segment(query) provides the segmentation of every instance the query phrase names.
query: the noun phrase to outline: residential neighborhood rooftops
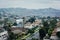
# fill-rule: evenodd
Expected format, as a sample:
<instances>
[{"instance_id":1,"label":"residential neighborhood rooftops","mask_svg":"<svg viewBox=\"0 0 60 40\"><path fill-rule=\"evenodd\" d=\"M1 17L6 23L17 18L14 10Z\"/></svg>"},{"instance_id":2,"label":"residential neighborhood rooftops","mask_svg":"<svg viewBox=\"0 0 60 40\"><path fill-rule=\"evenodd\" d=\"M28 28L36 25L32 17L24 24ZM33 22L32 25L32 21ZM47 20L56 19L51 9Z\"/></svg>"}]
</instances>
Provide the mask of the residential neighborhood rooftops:
<instances>
[{"instance_id":1,"label":"residential neighborhood rooftops","mask_svg":"<svg viewBox=\"0 0 60 40\"><path fill-rule=\"evenodd\" d=\"M21 32L26 32L28 30L26 28L14 27L16 28L11 28L11 29L14 34L23 33Z\"/></svg>"},{"instance_id":2,"label":"residential neighborhood rooftops","mask_svg":"<svg viewBox=\"0 0 60 40\"><path fill-rule=\"evenodd\" d=\"M9 36L7 31L3 29L0 29L0 40L7 40L8 39L8 35Z\"/></svg>"},{"instance_id":3,"label":"residential neighborhood rooftops","mask_svg":"<svg viewBox=\"0 0 60 40\"><path fill-rule=\"evenodd\" d=\"M54 31L53 31L51 36L50 39L58 40L59 39L56 34L58 32L60 32L60 28L58 27L59 28L55 28Z\"/></svg>"},{"instance_id":4,"label":"residential neighborhood rooftops","mask_svg":"<svg viewBox=\"0 0 60 40\"><path fill-rule=\"evenodd\" d=\"M39 25L41 22L40 20L35 20L35 22L31 23L29 22L24 25L24 27L30 29L35 27Z\"/></svg>"}]
</instances>

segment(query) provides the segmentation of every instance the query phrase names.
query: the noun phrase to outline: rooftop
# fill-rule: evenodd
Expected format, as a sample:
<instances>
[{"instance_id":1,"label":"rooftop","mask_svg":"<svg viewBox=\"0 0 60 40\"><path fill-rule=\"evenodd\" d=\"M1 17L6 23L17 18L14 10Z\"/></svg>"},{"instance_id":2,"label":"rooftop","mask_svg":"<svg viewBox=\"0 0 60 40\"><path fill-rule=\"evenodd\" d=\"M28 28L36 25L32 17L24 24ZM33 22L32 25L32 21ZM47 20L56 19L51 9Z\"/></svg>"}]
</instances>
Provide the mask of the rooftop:
<instances>
[{"instance_id":1,"label":"rooftop","mask_svg":"<svg viewBox=\"0 0 60 40\"><path fill-rule=\"evenodd\" d=\"M24 32L28 31L27 30L26 28L14 27L16 28L11 28L12 32L16 34Z\"/></svg>"}]
</instances>

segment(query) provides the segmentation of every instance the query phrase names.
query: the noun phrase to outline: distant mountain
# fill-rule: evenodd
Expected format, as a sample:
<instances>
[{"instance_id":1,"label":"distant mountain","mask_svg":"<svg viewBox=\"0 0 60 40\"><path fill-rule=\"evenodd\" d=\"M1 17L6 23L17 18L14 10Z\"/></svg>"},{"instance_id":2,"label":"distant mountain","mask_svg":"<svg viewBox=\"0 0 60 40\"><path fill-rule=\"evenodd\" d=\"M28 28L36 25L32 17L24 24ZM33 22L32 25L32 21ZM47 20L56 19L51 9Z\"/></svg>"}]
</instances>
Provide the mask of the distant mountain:
<instances>
[{"instance_id":1,"label":"distant mountain","mask_svg":"<svg viewBox=\"0 0 60 40\"><path fill-rule=\"evenodd\" d=\"M32 9L20 8L0 8L0 13L3 14L10 14L22 16L34 16L32 15L39 16L59 16L60 18L60 10L52 8L39 9Z\"/></svg>"}]
</instances>

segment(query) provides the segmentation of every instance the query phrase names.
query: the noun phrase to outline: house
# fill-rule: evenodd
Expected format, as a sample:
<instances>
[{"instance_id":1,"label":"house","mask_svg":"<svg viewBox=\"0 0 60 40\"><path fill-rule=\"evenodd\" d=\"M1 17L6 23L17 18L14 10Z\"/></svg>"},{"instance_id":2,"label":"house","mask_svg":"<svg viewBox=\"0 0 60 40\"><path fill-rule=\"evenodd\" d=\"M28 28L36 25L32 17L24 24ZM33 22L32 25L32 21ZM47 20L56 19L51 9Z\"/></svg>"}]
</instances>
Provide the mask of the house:
<instances>
[{"instance_id":1,"label":"house","mask_svg":"<svg viewBox=\"0 0 60 40\"><path fill-rule=\"evenodd\" d=\"M27 33L28 30L26 28L14 27L16 28L11 28L12 32L15 34L20 34L21 35Z\"/></svg>"},{"instance_id":2,"label":"house","mask_svg":"<svg viewBox=\"0 0 60 40\"><path fill-rule=\"evenodd\" d=\"M34 23L33 21L34 26L36 26L40 25L40 24L42 21L38 19L36 19Z\"/></svg>"},{"instance_id":3,"label":"house","mask_svg":"<svg viewBox=\"0 0 60 40\"><path fill-rule=\"evenodd\" d=\"M0 28L0 40L7 40L8 38L8 32L2 28Z\"/></svg>"},{"instance_id":4,"label":"house","mask_svg":"<svg viewBox=\"0 0 60 40\"><path fill-rule=\"evenodd\" d=\"M18 24L23 22L23 19L16 19L17 24Z\"/></svg>"},{"instance_id":5,"label":"house","mask_svg":"<svg viewBox=\"0 0 60 40\"><path fill-rule=\"evenodd\" d=\"M55 19L59 22L60 20L59 19Z\"/></svg>"},{"instance_id":6,"label":"house","mask_svg":"<svg viewBox=\"0 0 60 40\"><path fill-rule=\"evenodd\" d=\"M36 21L32 23L28 22L24 25L24 29L25 28L31 29L37 26L39 26L39 25L41 21L37 19L38 20L34 20Z\"/></svg>"},{"instance_id":7,"label":"house","mask_svg":"<svg viewBox=\"0 0 60 40\"><path fill-rule=\"evenodd\" d=\"M33 27L33 25L29 22L25 24L24 27L25 28L32 29Z\"/></svg>"},{"instance_id":8,"label":"house","mask_svg":"<svg viewBox=\"0 0 60 40\"><path fill-rule=\"evenodd\" d=\"M58 32L60 32L60 27L58 27L53 30L55 31L53 31L51 36L50 39L57 40L59 39L56 34Z\"/></svg>"},{"instance_id":9,"label":"house","mask_svg":"<svg viewBox=\"0 0 60 40\"><path fill-rule=\"evenodd\" d=\"M60 28L60 21L56 24L58 28L59 26Z\"/></svg>"},{"instance_id":10,"label":"house","mask_svg":"<svg viewBox=\"0 0 60 40\"><path fill-rule=\"evenodd\" d=\"M60 40L57 36L57 34L56 36L57 32L60 32L60 22L58 22L57 25L56 29L55 27L50 38L51 39L58 40L59 39Z\"/></svg>"},{"instance_id":11,"label":"house","mask_svg":"<svg viewBox=\"0 0 60 40\"><path fill-rule=\"evenodd\" d=\"M13 25L12 27L23 27L23 19L16 19L15 21L17 25Z\"/></svg>"}]
</instances>

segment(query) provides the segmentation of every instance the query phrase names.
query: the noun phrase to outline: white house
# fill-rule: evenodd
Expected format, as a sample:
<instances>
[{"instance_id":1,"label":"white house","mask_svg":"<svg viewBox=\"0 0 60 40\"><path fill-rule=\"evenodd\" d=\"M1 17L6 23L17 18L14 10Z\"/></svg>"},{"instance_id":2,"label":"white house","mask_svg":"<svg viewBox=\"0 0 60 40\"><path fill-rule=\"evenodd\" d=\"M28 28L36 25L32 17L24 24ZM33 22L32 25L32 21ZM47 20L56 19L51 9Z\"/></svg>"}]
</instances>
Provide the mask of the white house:
<instances>
[{"instance_id":1,"label":"white house","mask_svg":"<svg viewBox=\"0 0 60 40\"><path fill-rule=\"evenodd\" d=\"M14 26L11 27L23 27L23 19L16 19L17 26L12 25Z\"/></svg>"},{"instance_id":2,"label":"white house","mask_svg":"<svg viewBox=\"0 0 60 40\"><path fill-rule=\"evenodd\" d=\"M16 20L17 24L24 22L23 21L23 19L18 19Z\"/></svg>"},{"instance_id":3,"label":"white house","mask_svg":"<svg viewBox=\"0 0 60 40\"><path fill-rule=\"evenodd\" d=\"M0 40L7 40L8 38L8 32L6 31L2 28L0 28Z\"/></svg>"}]
</instances>

